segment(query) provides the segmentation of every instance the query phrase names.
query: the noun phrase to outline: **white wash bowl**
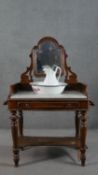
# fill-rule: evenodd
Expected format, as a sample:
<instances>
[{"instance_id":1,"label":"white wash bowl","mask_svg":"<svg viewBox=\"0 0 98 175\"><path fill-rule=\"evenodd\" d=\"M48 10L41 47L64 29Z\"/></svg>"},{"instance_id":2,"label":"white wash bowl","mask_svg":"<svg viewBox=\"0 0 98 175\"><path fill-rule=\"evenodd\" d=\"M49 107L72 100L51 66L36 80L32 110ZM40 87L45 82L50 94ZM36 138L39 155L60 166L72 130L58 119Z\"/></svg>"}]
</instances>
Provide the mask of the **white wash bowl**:
<instances>
[{"instance_id":1,"label":"white wash bowl","mask_svg":"<svg viewBox=\"0 0 98 175\"><path fill-rule=\"evenodd\" d=\"M64 89L67 84L65 83L59 82L59 84L57 85L47 85L43 83L45 82L34 82L29 84L33 87L32 88L34 93L39 94L61 94L64 90Z\"/></svg>"}]
</instances>

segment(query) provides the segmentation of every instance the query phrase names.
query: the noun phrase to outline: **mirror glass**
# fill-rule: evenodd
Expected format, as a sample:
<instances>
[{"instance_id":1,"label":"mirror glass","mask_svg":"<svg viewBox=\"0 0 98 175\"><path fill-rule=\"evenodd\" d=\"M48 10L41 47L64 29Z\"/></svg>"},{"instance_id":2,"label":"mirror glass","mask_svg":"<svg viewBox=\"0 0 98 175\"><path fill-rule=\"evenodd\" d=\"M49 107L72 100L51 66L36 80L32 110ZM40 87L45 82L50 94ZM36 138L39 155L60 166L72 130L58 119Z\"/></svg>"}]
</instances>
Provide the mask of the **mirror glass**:
<instances>
[{"instance_id":1,"label":"mirror glass","mask_svg":"<svg viewBox=\"0 0 98 175\"><path fill-rule=\"evenodd\" d=\"M44 65L48 65L52 67L54 65L61 66L60 55L60 50L57 46L56 48L56 45L50 42L46 42L40 45L38 50L37 53L37 72L39 73L43 73L43 67Z\"/></svg>"}]
</instances>

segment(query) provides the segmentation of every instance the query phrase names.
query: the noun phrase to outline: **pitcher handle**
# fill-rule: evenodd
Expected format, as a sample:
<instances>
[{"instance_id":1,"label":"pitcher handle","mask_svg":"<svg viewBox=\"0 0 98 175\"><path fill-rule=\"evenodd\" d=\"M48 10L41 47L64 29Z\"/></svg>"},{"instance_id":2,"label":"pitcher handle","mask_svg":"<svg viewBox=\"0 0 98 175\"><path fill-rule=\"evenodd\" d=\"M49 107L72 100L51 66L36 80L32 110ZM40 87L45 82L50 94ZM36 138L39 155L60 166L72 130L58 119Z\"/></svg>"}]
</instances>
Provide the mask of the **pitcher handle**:
<instances>
[{"instance_id":1,"label":"pitcher handle","mask_svg":"<svg viewBox=\"0 0 98 175\"><path fill-rule=\"evenodd\" d=\"M61 68L58 66L56 66L55 71L55 76L57 73L59 69L59 71L57 79L59 80L61 76Z\"/></svg>"}]
</instances>

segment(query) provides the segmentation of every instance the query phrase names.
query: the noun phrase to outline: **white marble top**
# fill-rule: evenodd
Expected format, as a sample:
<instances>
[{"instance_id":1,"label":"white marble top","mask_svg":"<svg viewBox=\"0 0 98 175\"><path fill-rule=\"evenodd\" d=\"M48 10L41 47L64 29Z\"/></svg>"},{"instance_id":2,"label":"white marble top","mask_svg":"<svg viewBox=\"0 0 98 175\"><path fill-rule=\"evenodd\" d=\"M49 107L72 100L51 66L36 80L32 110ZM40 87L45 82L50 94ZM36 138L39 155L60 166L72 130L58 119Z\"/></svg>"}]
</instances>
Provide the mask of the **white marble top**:
<instances>
[{"instance_id":1,"label":"white marble top","mask_svg":"<svg viewBox=\"0 0 98 175\"><path fill-rule=\"evenodd\" d=\"M15 94L14 94L9 98L16 100L20 99L21 100L27 99L25 100L30 99L28 100L38 99L70 99L68 100L73 99L75 100L76 99L84 100L82 99L87 99L87 96L79 92L73 91L69 91L68 93L68 91L62 94L58 94L54 95L52 94L53 95L47 94L42 95L44 94L40 95L42 94L38 95L40 94L35 94L32 92L30 91L30 92L25 91L27 92L19 92Z\"/></svg>"}]
</instances>

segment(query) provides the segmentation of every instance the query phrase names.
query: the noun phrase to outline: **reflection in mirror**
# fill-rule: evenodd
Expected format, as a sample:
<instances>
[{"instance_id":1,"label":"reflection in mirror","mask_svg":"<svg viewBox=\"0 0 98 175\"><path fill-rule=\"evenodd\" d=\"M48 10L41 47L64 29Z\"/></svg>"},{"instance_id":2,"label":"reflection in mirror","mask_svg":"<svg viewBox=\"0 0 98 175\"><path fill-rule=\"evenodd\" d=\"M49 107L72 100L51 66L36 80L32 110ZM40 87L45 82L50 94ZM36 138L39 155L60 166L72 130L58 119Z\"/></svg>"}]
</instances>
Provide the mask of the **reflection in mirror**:
<instances>
[{"instance_id":1,"label":"reflection in mirror","mask_svg":"<svg viewBox=\"0 0 98 175\"><path fill-rule=\"evenodd\" d=\"M46 42L40 45L38 50L37 53L37 72L39 73L43 73L43 66L46 65L50 65L48 66L53 67L53 65L61 66L60 57L60 49L55 46L56 45L50 42Z\"/></svg>"}]
</instances>

